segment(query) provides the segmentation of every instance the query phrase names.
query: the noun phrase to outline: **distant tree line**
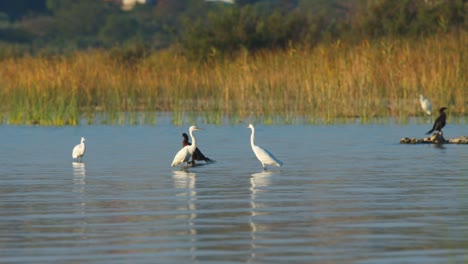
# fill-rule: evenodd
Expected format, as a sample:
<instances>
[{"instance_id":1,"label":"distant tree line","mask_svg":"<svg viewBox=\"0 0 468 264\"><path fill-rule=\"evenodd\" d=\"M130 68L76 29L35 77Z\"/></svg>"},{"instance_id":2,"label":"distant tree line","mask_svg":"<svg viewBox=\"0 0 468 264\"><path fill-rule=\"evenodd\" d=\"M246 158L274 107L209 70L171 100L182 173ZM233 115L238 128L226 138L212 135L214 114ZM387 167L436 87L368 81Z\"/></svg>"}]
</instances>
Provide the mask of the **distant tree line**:
<instances>
[{"instance_id":1,"label":"distant tree line","mask_svg":"<svg viewBox=\"0 0 468 264\"><path fill-rule=\"evenodd\" d=\"M453 32L466 31L467 25L465 18L468 0L269 0L236 0L236 4L199 0L153 0L152 4L138 5L130 11L122 11L118 0L14 0L0 2L0 56L22 54L26 51L33 53L60 53L89 48L116 49L120 48L132 50L140 55L147 51L170 47L176 49L190 57L201 59L213 56L222 56L236 53L242 50L253 51L264 49L280 49L292 45L305 45L312 46L319 42L340 40L353 41L390 36L417 37L444 32Z\"/></svg>"}]
</instances>

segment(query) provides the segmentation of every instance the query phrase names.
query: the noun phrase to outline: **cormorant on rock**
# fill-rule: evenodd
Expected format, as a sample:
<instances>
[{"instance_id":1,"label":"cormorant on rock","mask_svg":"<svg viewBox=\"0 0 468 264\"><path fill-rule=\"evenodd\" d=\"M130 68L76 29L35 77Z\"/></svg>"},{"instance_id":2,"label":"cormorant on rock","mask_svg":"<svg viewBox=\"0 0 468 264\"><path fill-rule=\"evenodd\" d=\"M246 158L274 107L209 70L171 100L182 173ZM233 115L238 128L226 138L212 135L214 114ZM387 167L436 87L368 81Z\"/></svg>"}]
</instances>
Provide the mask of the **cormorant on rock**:
<instances>
[{"instance_id":1,"label":"cormorant on rock","mask_svg":"<svg viewBox=\"0 0 468 264\"><path fill-rule=\"evenodd\" d=\"M441 107L439 111L440 115L439 116L435 121L432 129L425 134L430 134L435 131L441 131L441 130L446 124L446 115L444 111L448 108L445 107Z\"/></svg>"}]
</instances>

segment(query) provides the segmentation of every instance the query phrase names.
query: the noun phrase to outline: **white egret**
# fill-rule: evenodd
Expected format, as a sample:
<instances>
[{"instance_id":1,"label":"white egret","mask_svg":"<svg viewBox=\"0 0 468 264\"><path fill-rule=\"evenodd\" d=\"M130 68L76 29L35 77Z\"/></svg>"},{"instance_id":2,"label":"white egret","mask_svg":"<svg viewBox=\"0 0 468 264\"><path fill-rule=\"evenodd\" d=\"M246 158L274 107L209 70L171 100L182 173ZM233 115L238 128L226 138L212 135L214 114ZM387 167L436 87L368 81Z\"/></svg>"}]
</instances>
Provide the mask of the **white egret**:
<instances>
[{"instance_id":1,"label":"white egret","mask_svg":"<svg viewBox=\"0 0 468 264\"><path fill-rule=\"evenodd\" d=\"M183 163L187 163L187 168L188 166L188 161L195 151L196 147L196 140L194 136L193 135L193 131L197 130L201 130L202 129L195 127L197 126L191 126L189 129L189 133L191 137L192 141L192 144L190 145L185 146L176 154L172 163L171 166L174 167L180 164L182 164L182 169L183 167Z\"/></svg>"},{"instance_id":2,"label":"white egret","mask_svg":"<svg viewBox=\"0 0 468 264\"><path fill-rule=\"evenodd\" d=\"M85 145L85 138L83 137L81 137L81 143L77 145L73 148L72 154L72 158L81 162L82 162L82 159L85 153L86 148Z\"/></svg>"},{"instance_id":3,"label":"white egret","mask_svg":"<svg viewBox=\"0 0 468 264\"><path fill-rule=\"evenodd\" d=\"M421 94L420 93L419 99L421 107L428 115L431 115L432 111L432 105L430 101Z\"/></svg>"},{"instance_id":4,"label":"white egret","mask_svg":"<svg viewBox=\"0 0 468 264\"><path fill-rule=\"evenodd\" d=\"M254 141L255 139L255 135L254 137L255 131L254 126L250 123L248 127L252 130L251 135L251 146L254 153L258 159L262 164L264 170L266 171L267 169L267 165L275 165L279 167L280 167L284 164L281 161L274 157L272 153L271 153L267 150L259 146L255 145Z\"/></svg>"}]
</instances>

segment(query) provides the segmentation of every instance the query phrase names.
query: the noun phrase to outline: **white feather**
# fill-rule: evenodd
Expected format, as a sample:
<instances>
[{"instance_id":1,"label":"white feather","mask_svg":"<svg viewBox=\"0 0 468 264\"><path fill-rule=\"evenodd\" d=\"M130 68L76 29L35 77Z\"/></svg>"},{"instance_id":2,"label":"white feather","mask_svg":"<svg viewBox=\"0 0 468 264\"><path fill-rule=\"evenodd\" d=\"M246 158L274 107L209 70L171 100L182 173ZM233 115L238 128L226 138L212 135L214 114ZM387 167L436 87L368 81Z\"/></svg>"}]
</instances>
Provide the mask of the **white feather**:
<instances>
[{"instance_id":1,"label":"white feather","mask_svg":"<svg viewBox=\"0 0 468 264\"><path fill-rule=\"evenodd\" d=\"M421 94L419 99L421 107L428 115L431 115L432 111L432 105L430 101Z\"/></svg>"},{"instance_id":2,"label":"white feather","mask_svg":"<svg viewBox=\"0 0 468 264\"><path fill-rule=\"evenodd\" d=\"M191 156L189 149L191 147L188 145L179 150L175 156L171 166L174 167L178 165L189 161L189 160Z\"/></svg>"},{"instance_id":3,"label":"white feather","mask_svg":"<svg viewBox=\"0 0 468 264\"><path fill-rule=\"evenodd\" d=\"M75 159L82 158L84 155L86 150L85 143L85 139L83 136L81 139L81 143L77 145L73 148L72 154L72 158Z\"/></svg>"}]
</instances>

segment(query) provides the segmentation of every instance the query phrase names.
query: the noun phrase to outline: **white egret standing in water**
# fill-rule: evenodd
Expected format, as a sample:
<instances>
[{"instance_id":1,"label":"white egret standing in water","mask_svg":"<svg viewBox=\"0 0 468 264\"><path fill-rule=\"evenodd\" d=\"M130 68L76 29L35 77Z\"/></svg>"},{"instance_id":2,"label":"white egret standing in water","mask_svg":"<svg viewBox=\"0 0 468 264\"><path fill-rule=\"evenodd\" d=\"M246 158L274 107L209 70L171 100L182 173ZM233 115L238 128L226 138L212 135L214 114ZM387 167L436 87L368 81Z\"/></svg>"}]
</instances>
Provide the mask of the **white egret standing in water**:
<instances>
[{"instance_id":1,"label":"white egret standing in water","mask_svg":"<svg viewBox=\"0 0 468 264\"><path fill-rule=\"evenodd\" d=\"M419 99L421 107L428 115L431 115L432 111L432 105L430 101L421 94L420 95Z\"/></svg>"},{"instance_id":2,"label":"white egret standing in water","mask_svg":"<svg viewBox=\"0 0 468 264\"><path fill-rule=\"evenodd\" d=\"M253 124L249 124L248 129L249 127L252 131L251 136L251 146L254 153L258 159L262 164L264 170L267 170L267 165L275 165L279 167L280 167L284 164L281 161L274 157L272 153L271 153L267 150L259 146L255 145L254 141L255 139L255 135L254 137L255 131Z\"/></svg>"},{"instance_id":3,"label":"white egret standing in water","mask_svg":"<svg viewBox=\"0 0 468 264\"><path fill-rule=\"evenodd\" d=\"M82 162L82 159L85 153L86 148L85 145L85 138L83 137L81 137L81 143L77 145L73 148L72 154L72 158L81 162Z\"/></svg>"},{"instance_id":4,"label":"white egret standing in water","mask_svg":"<svg viewBox=\"0 0 468 264\"><path fill-rule=\"evenodd\" d=\"M171 166L174 167L180 164L182 164L182 170L183 168L183 163L187 163L187 168L188 166L188 161L195 151L196 147L196 140L193 134L193 131L197 130L201 130L202 129L195 127L197 126L191 126L189 129L189 133L192 140L192 144L190 145L185 146L176 154L172 163Z\"/></svg>"}]
</instances>

